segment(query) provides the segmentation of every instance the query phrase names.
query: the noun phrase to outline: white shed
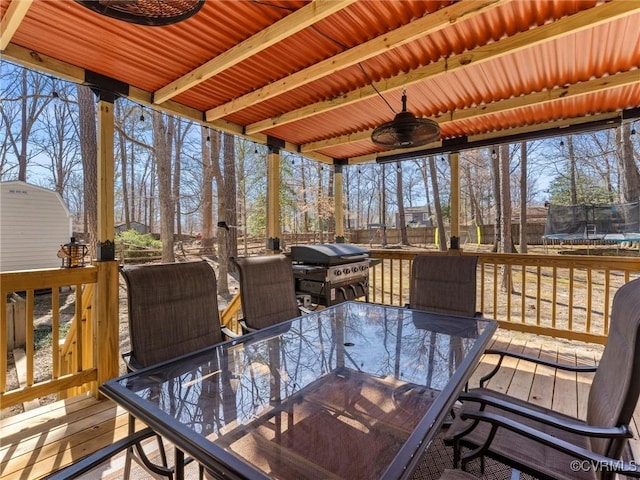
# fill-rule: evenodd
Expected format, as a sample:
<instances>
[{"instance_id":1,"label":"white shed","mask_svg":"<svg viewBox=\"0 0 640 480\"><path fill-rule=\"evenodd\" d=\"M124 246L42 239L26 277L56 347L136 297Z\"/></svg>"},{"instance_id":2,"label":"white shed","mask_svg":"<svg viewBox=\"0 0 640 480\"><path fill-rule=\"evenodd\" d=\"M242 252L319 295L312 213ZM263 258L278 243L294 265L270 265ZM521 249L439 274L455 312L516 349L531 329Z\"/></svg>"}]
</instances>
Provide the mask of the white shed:
<instances>
[{"instance_id":1,"label":"white shed","mask_svg":"<svg viewBox=\"0 0 640 480\"><path fill-rule=\"evenodd\" d=\"M0 271L8 271L59 267L62 261L56 256L61 244L69 243L72 233L72 216L58 193L54 191L20 181L0 182Z\"/></svg>"}]
</instances>

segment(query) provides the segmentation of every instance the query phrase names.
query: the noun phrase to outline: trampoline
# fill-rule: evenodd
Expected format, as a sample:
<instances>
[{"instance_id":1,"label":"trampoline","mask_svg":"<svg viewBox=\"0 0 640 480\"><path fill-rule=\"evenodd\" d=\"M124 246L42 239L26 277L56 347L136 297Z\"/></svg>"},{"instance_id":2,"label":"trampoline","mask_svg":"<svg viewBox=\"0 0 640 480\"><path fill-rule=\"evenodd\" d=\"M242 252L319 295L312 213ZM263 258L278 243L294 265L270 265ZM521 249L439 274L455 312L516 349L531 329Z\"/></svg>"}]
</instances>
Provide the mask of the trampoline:
<instances>
[{"instance_id":1,"label":"trampoline","mask_svg":"<svg viewBox=\"0 0 640 480\"><path fill-rule=\"evenodd\" d=\"M543 239L546 247L548 241L552 241L593 244L598 243L616 243L618 247L623 242L640 242L640 209L639 202L621 204L561 205L549 204Z\"/></svg>"}]
</instances>

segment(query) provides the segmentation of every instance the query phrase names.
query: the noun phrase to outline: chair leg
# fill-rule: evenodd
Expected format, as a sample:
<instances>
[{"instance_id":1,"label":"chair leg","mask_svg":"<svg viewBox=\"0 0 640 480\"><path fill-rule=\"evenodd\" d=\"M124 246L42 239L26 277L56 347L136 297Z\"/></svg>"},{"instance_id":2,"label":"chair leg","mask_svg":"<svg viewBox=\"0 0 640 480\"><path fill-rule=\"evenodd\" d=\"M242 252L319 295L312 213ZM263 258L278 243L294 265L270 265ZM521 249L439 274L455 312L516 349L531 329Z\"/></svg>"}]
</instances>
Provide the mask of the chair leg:
<instances>
[{"instance_id":1,"label":"chair leg","mask_svg":"<svg viewBox=\"0 0 640 480\"><path fill-rule=\"evenodd\" d=\"M124 480L129 480L130 476L131 464L133 452L133 446L129 446L126 450L124 470L123 476ZM129 414L128 423L128 434L131 435L135 432L135 417Z\"/></svg>"},{"instance_id":2,"label":"chair leg","mask_svg":"<svg viewBox=\"0 0 640 480\"><path fill-rule=\"evenodd\" d=\"M156 434L155 436L158 443L158 448L161 460L161 465L154 464L147 456L141 443L137 443L126 449L125 463L123 475L124 480L129 480L132 460L134 459L149 471L172 480L174 475L172 469L168 467L167 457L162 438ZM133 415L129 415L129 421L128 430L130 436L135 432L135 423L136 419Z\"/></svg>"}]
</instances>

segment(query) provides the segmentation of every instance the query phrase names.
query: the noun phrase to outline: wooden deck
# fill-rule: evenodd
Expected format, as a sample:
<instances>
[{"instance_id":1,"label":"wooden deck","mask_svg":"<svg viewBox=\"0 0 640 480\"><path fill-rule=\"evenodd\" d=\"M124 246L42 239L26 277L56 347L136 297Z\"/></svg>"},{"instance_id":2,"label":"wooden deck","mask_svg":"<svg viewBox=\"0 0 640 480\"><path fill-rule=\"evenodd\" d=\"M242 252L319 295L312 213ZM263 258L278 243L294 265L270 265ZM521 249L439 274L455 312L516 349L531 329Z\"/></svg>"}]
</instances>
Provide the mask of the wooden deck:
<instances>
[{"instance_id":1,"label":"wooden deck","mask_svg":"<svg viewBox=\"0 0 640 480\"><path fill-rule=\"evenodd\" d=\"M5 479L36 479L60 468L126 435L127 429L127 416L125 411L108 400L97 400L91 397L77 397L53 403L1 421L0 456L0 478ZM579 375L556 371L546 367L535 368L526 362L505 360L502 369L489 383L489 387L571 415L584 417L591 375ZM603 347L574 342L558 341L549 338L499 330L495 337L492 347L513 350L568 363L589 365L598 362ZM111 465L92 478L121 478L122 459L119 458ZM635 459L640 459L640 442L637 434L640 423L640 409L636 410L633 426L635 437L630 444ZM496 359L487 356L482 361L473 376L471 386L476 386L478 378L490 370Z\"/></svg>"}]
</instances>

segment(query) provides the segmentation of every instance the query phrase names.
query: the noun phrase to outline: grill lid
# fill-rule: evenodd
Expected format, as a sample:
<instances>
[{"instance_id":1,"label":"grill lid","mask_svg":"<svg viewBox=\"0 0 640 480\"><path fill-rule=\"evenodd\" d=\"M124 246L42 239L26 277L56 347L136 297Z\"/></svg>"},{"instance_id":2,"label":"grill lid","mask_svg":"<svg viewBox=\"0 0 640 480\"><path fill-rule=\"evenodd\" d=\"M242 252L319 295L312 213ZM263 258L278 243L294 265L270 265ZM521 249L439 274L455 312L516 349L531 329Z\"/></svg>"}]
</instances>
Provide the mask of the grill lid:
<instances>
[{"instance_id":1,"label":"grill lid","mask_svg":"<svg viewBox=\"0 0 640 480\"><path fill-rule=\"evenodd\" d=\"M369 258L370 251L356 245L343 243L337 244L326 244L306 245L292 246L291 251L292 261L302 263L328 266L354 262Z\"/></svg>"}]
</instances>

